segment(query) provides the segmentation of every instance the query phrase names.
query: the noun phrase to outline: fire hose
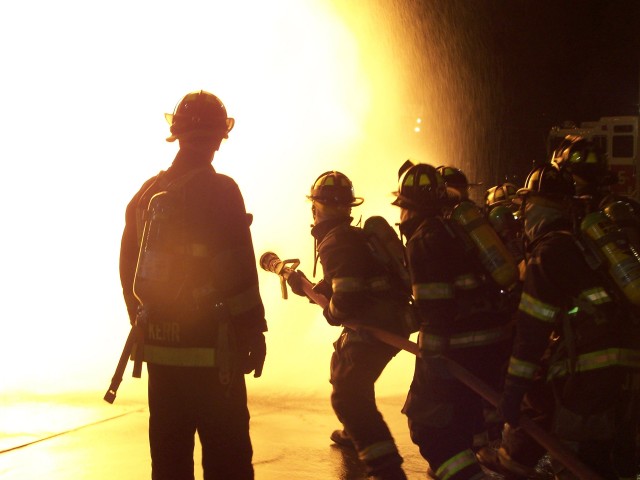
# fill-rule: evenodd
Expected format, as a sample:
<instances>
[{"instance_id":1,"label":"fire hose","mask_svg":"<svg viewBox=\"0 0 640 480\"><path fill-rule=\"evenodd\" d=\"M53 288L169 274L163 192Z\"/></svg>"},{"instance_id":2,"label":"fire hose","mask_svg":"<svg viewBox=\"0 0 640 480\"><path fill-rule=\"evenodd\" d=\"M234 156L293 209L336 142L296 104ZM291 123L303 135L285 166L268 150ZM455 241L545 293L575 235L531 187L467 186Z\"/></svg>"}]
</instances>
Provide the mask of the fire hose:
<instances>
[{"instance_id":1,"label":"fire hose","mask_svg":"<svg viewBox=\"0 0 640 480\"><path fill-rule=\"evenodd\" d=\"M568 469L582 480L603 480L600 476L595 473L581 461L558 439L543 429L527 416L521 416L519 423L522 429ZM494 406L498 405L501 395L480 379L457 363L443 356L442 360L450 374ZM380 341L387 344L408 352L419 357L420 351L416 343L397 335L376 327L349 322L345 322L343 325L356 331L363 330ZM283 298L287 299L286 286L286 281L300 263L298 259L281 260L276 253L266 251L261 257L259 262L262 269L278 275L280 279ZM301 281L302 289L308 298L322 308L326 307L329 303L327 297L313 290L314 284L302 276Z\"/></svg>"}]
</instances>

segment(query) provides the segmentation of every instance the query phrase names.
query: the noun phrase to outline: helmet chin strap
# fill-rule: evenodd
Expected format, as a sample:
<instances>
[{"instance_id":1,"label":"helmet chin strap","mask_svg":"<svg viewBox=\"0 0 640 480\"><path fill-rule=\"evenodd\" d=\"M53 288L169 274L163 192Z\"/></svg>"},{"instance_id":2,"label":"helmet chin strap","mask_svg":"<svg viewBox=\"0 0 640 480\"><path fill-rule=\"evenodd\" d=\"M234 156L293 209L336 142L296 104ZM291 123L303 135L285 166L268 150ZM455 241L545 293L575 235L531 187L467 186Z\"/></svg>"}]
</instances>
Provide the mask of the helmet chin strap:
<instances>
[{"instance_id":1,"label":"helmet chin strap","mask_svg":"<svg viewBox=\"0 0 640 480\"><path fill-rule=\"evenodd\" d=\"M318 243L317 238L314 237L314 254L313 273L313 277L315 278L317 270L318 254Z\"/></svg>"}]
</instances>

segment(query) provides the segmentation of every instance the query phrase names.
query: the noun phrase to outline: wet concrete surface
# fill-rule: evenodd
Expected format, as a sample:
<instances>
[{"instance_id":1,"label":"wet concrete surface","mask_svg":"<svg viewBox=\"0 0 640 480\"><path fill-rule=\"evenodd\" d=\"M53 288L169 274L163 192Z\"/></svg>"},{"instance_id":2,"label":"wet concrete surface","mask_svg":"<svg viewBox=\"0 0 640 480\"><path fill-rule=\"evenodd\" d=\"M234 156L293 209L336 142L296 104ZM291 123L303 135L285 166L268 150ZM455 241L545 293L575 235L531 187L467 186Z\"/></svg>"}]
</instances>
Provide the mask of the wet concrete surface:
<instances>
[{"instance_id":1,"label":"wet concrete surface","mask_svg":"<svg viewBox=\"0 0 640 480\"><path fill-rule=\"evenodd\" d=\"M18 402L0 401L0 480L32 480L38 478L53 480L85 479L94 480L135 480L150 478L150 459L147 434L148 409L145 403L128 403L119 399L111 406L98 397L65 398L64 400L22 399ZM324 479L357 480L366 478L354 450L332 444L329 436L339 425L331 409L328 398L307 397L285 398L256 396L250 399L251 424L256 480L296 479L305 480ZM380 397L379 407L390 427L405 462L404 467L409 479L425 479L428 465L410 440L405 416L400 413L404 397ZM196 466L195 479L202 479L199 447L197 443L194 455Z\"/></svg>"},{"instance_id":2,"label":"wet concrete surface","mask_svg":"<svg viewBox=\"0 0 640 480\"><path fill-rule=\"evenodd\" d=\"M0 480L32 480L42 478L50 480L138 480L151 478L150 458L148 444L148 411L146 402L139 399L132 401L123 395L113 404L104 403L101 394L67 395L61 397L0 397ZM328 398L316 396L282 396L252 395L249 400L255 475L256 480L363 480L367 478L353 449L337 446L329 438L331 432L341 426L332 412ZM409 480L428 479L428 465L410 439L406 419L401 411L405 396L378 397L378 405L393 434L404 461L403 466ZM196 480L203 480L200 447L197 441L194 455ZM552 480L547 456L538 467L542 480ZM485 471L494 480L505 480L500 475Z\"/></svg>"}]
</instances>

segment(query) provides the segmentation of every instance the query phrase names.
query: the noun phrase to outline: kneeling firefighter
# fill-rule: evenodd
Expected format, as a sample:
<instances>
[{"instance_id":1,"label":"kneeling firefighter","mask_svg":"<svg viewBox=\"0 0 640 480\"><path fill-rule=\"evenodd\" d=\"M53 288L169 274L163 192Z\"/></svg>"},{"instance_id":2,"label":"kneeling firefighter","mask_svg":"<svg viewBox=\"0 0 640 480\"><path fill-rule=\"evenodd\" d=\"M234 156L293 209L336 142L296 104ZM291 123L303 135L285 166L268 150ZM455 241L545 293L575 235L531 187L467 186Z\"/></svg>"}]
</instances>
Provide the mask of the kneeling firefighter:
<instances>
[{"instance_id":1,"label":"kneeling firefighter","mask_svg":"<svg viewBox=\"0 0 640 480\"><path fill-rule=\"evenodd\" d=\"M167 114L171 133L167 141L178 140L180 147L170 167L146 181L128 204L120 254L120 273L123 292L131 321L142 332L143 342L139 337L134 355L148 363L149 434L153 480L168 480L194 478L193 453L195 432L200 436L204 479L219 478L245 480L254 479L245 380L244 375L253 371L256 378L261 375L266 352L264 333L267 329L263 304L259 293L257 270L248 217L240 190L234 180L215 171L212 165L213 156L235 123L216 95L201 90L187 94L178 104L173 114Z\"/></svg>"},{"instance_id":2,"label":"kneeling firefighter","mask_svg":"<svg viewBox=\"0 0 640 480\"><path fill-rule=\"evenodd\" d=\"M467 248L464 242L444 214L452 206L443 177L432 165L417 163L400 172L397 199L392 203L400 208L400 232L406 239L406 250L414 297L417 304L420 323L418 342L421 356L416 359L414 375L403 411L407 415L412 441L419 447L421 455L428 461L433 478L463 480L482 477L483 473L473 450L474 435L484 423L484 403L480 397L448 373L440 359L444 355L463 366L486 383L497 389L501 379L500 371L507 358L511 332L509 314L501 306L500 289Z\"/></svg>"},{"instance_id":3,"label":"kneeling firefighter","mask_svg":"<svg viewBox=\"0 0 640 480\"><path fill-rule=\"evenodd\" d=\"M315 287L331 300L323 313L329 324L336 326L351 322L378 327L407 338L409 334L405 325L409 307L409 293L396 284L389 271L374 257L363 229L352 225L351 209L365 200L354 196L352 183L347 176L337 171L329 171L320 175L313 184L308 198L312 205L313 224L311 232L316 245L316 254L322 266L323 278ZM376 404L375 383L390 360L398 353L397 349L345 326L334 345L330 368L330 381L332 385L331 403L337 417L343 425L343 430L334 431L330 437L338 444L356 449L369 477L382 480L399 480L407 479L401 467L403 460L398 451L393 437ZM287 279L294 293L304 295L295 282L304 273L297 271Z\"/></svg>"}]
</instances>

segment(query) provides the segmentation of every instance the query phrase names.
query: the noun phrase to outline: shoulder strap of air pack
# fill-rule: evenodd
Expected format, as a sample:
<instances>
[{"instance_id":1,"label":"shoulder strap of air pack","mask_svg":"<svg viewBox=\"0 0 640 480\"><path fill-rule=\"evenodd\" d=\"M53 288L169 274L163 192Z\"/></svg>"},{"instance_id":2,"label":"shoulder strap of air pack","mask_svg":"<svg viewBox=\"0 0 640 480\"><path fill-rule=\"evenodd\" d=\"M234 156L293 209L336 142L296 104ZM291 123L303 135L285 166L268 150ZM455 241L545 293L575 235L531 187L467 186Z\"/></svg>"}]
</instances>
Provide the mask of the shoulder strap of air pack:
<instances>
[{"instance_id":1,"label":"shoulder strap of air pack","mask_svg":"<svg viewBox=\"0 0 640 480\"><path fill-rule=\"evenodd\" d=\"M140 197L136 213L136 225L138 237L140 240L147 219L149 203L152 197L159 192L168 191L180 191L187 183L198 175L210 169L209 164L207 166L190 170L179 176L173 179L167 178L167 171L161 170Z\"/></svg>"}]
</instances>

